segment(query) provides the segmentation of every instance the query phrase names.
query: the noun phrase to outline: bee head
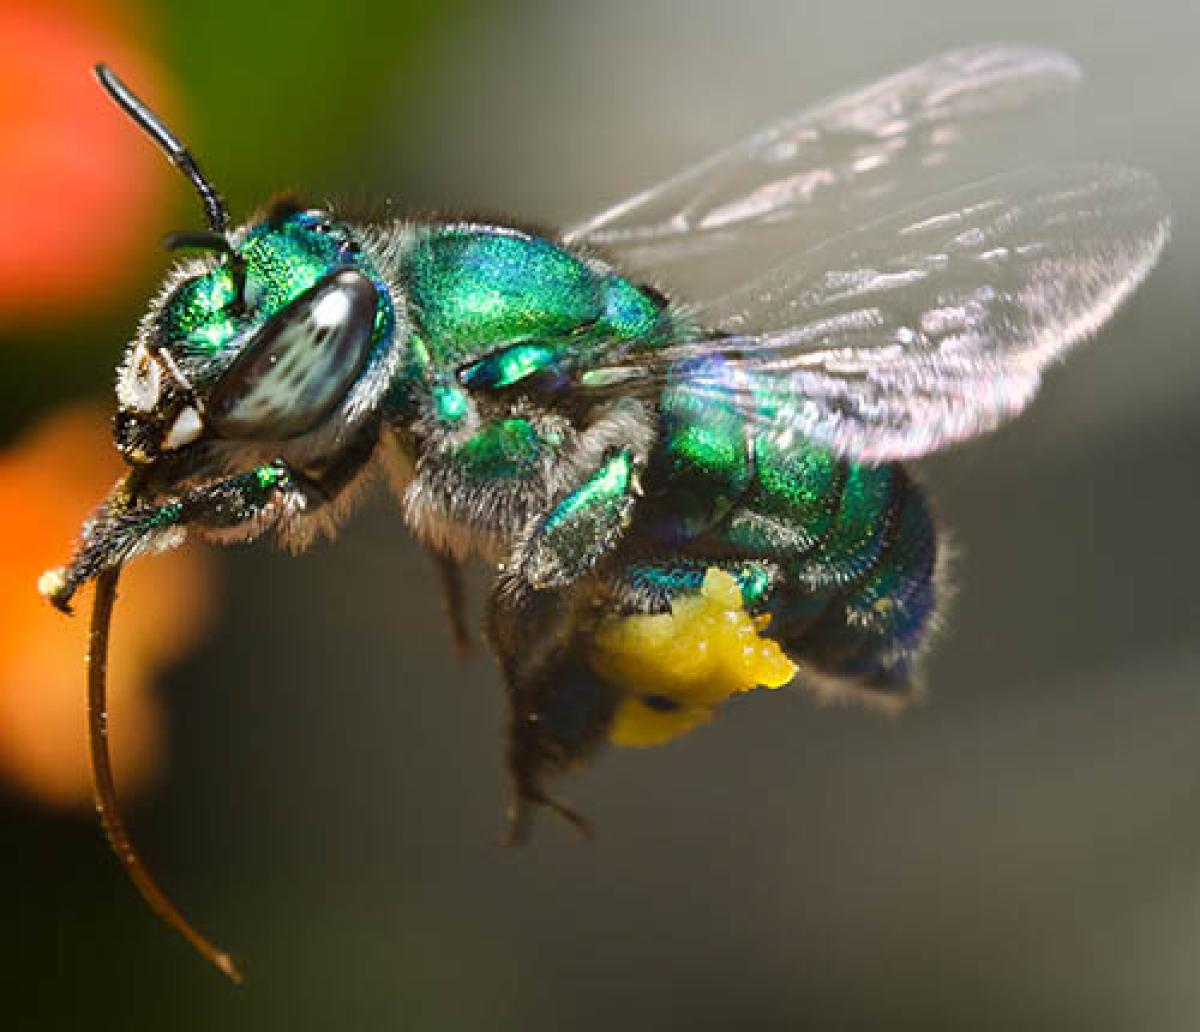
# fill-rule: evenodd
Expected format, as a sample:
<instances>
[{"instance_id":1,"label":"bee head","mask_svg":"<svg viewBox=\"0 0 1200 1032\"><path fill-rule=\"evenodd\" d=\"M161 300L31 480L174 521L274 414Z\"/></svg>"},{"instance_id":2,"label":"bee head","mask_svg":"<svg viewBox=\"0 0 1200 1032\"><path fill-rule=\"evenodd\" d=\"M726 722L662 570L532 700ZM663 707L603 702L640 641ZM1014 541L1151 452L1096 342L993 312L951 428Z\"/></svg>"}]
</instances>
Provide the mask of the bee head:
<instances>
[{"instance_id":1,"label":"bee head","mask_svg":"<svg viewBox=\"0 0 1200 1032\"><path fill-rule=\"evenodd\" d=\"M338 407L377 350L386 347L395 326L390 293L349 227L324 211L300 209L287 201L226 239L205 240L206 234L179 234L169 242L175 246L211 246L216 254L183 261L172 272L144 318L117 376L119 410L114 426L117 446L130 463L144 464L205 437L236 441L285 441L312 431Z\"/></svg>"},{"instance_id":2,"label":"bee head","mask_svg":"<svg viewBox=\"0 0 1200 1032\"><path fill-rule=\"evenodd\" d=\"M144 129L191 182L201 202L208 227L205 231L173 234L166 243L170 249L198 249L209 253L177 264L146 314L116 377L119 408L113 427L117 447L130 464L146 465L203 439L282 442L313 432L343 403L352 404L351 392L372 359L385 352L396 324L390 291L363 250L353 228L322 210L307 209L290 199L277 202L243 228L231 230L224 202L176 136L103 64L95 70L101 84L122 109Z\"/></svg>"}]
</instances>

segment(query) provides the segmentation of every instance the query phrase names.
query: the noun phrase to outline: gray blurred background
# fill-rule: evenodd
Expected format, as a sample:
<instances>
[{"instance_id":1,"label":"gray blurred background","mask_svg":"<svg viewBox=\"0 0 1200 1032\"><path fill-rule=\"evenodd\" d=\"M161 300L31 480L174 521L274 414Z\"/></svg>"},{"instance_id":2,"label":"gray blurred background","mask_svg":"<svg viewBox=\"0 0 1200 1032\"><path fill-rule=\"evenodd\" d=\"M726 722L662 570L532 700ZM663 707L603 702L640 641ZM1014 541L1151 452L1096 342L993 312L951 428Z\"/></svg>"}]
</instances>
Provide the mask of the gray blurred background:
<instances>
[{"instance_id":1,"label":"gray blurred background","mask_svg":"<svg viewBox=\"0 0 1200 1032\"><path fill-rule=\"evenodd\" d=\"M820 709L799 693L760 693L730 707L719 722L664 749L610 752L563 791L597 822L598 838L586 845L549 820L526 850L497 848L503 808L501 685L486 656L461 664L452 656L428 563L381 496L332 544L296 560L260 547L224 553L220 618L206 646L163 681L171 721L169 775L130 815L143 850L185 909L245 961L250 984L231 991L145 912L87 816L49 816L13 798L0 811L3 1003L16 1028L171 1029L1082 1029L1193 1030L1200 1027L1200 569L1197 553L1200 337L1200 7L1194 0L836 3L619 0L587 4L526 1L421 14L421 39L357 129L301 184L277 151L271 114L253 96L197 125L195 147L219 181L227 137L260 157L228 198L241 213L279 186L360 197L392 196L400 209L498 211L553 225L592 211L796 106L958 45L997 40L1061 47L1082 62L1088 77L1069 124L1076 152L1151 169L1174 201L1176 228L1161 268L1095 344L1051 376L1034 410L1016 425L922 468L959 551L950 624L929 666L929 701L894 722L850 709ZM359 4L314 60L334 77L354 74L357 41L373 31ZM177 40L187 98L224 74ZM240 68L255 40L210 58ZM310 100L292 96L292 121Z\"/></svg>"}]
</instances>

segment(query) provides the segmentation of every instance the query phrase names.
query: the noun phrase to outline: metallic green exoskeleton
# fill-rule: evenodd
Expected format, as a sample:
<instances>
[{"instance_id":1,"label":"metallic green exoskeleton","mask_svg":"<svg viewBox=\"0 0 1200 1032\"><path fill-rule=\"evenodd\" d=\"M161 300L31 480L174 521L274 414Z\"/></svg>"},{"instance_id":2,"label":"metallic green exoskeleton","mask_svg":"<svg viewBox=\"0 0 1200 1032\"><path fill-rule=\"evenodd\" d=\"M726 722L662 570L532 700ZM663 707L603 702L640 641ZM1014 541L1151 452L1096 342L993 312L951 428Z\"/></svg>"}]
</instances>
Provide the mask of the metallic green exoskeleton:
<instances>
[{"instance_id":1,"label":"metallic green exoskeleton","mask_svg":"<svg viewBox=\"0 0 1200 1032\"><path fill-rule=\"evenodd\" d=\"M515 833L521 833L530 803L579 819L545 793L544 776L578 761L602 741L629 686L606 681L589 657L597 625L614 614L665 613L717 567L735 577L746 609L799 668L799 685L896 704L913 694L914 665L936 614L938 541L927 501L901 462L996 427L1030 401L1046 364L1100 325L1149 270L1166 237L1165 204L1149 175L1113 166L1070 166L1014 172L964 187L953 178L974 131L1073 84L1079 73L1067 57L1039 50L987 47L951 53L788 119L560 236L484 222L398 220L369 225L288 199L273 203L238 228L180 143L106 70L103 83L192 179L205 205L209 230L174 241L208 253L178 263L144 317L118 373L115 441L134 472L90 522L71 566L47 576L42 589L64 609L78 586L142 553L174 545L190 532L228 542L272 534L295 549L334 529L374 467L384 467L407 525L438 559L460 638L458 565L475 556L496 570L483 630L508 688ZM717 269L742 284L691 295ZM670 695L646 695L648 709L670 710Z\"/></svg>"}]
</instances>

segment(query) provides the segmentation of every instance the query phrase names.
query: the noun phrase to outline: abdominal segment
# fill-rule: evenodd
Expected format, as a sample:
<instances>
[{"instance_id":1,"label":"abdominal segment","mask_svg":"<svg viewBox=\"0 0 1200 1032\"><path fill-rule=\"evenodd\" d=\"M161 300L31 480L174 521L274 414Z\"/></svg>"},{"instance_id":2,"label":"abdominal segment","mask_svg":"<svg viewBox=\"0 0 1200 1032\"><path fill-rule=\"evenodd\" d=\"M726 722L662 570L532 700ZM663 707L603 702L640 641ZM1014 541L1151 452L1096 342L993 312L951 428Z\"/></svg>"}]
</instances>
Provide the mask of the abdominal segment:
<instances>
[{"instance_id":1,"label":"abdominal segment","mask_svg":"<svg viewBox=\"0 0 1200 1032\"><path fill-rule=\"evenodd\" d=\"M937 536L923 493L901 466L846 467L837 478L843 488L825 501L831 514L819 536L782 518L778 506L768 515L761 496L749 491L717 527L672 554L646 557L623 568L608 585L612 600L628 621L636 613L671 613L679 620L682 602L705 593L715 570L723 572L738 589L737 603L754 622L761 637L777 644L794 667L794 682L824 695L847 695L890 708L900 708L916 691L915 665L934 620L937 600ZM746 543L746 528L753 523L764 531L755 555L737 556ZM807 548L795 551L781 546L784 535L812 538ZM685 697L688 691L658 693Z\"/></svg>"},{"instance_id":2,"label":"abdominal segment","mask_svg":"<svg viewBox=\"0 0 1200 1032\"><path fill-rule=\"evenodd\" d=\"M524 701L537 720L540 754L558 766L581 760L600 743L639 746L663 744L709 722L727 698L761 687L800 686L825 697L849 697L887 709L900 709L917 691L915 667L935 618L937 600L937 533L924 495L904 468L897 465L866 467L792 450L769 477L756 478L716 524L688 542L655 540L661 513L635 518L621 552L583 590L591 599L561 638L564 647L539 676L536 697Z\"/></svg>"}]
</instances>

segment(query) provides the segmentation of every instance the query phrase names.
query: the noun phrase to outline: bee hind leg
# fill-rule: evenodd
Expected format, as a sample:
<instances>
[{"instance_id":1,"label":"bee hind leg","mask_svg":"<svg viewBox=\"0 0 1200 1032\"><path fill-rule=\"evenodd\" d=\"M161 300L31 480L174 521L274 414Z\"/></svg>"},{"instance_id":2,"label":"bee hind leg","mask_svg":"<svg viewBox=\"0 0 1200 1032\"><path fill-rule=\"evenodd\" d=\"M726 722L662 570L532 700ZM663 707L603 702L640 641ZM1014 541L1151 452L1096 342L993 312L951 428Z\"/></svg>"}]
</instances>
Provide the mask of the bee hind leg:
<instances>
[{"instance_id":1,"label":"bee hind leg","mask_svg":"<svg viewBox=\"0 0 1200 1032\"><path fill-rule=\"evenodd\" d=\"M569 822L583 838L593 838L593 830L590 821L576 810L544 792L540 787L528 786L514 789L513 798L506 815L508 823L507 829L501 839L501 844L508 847L526 844L530 837L533 811L535 807L547 808Z\"/></svg>"},{"instance_id":2,"label":"bee hind leg","mask_svg":"<svg viewBox=\"0 0 1200 1032\"><path fill-rule=\"evenodd\" d=\"M499 664L509 703L507 765L513 791L504 843L515 844L528 840L534 811L540 807L558 814L585 837L591 837L591 825L581 813L547 792L545 781L583 763L602 744L617 703L616 690L593 673L584 653L592 612L590 589L584 585L562 591L531 592L515 595L510 585L499 584L492 590L485 622L486 639Z\"/></svg>"}]
</instances>

